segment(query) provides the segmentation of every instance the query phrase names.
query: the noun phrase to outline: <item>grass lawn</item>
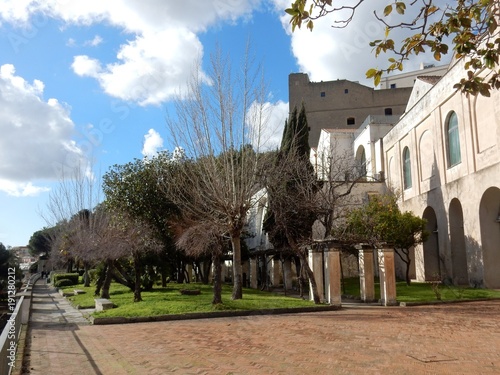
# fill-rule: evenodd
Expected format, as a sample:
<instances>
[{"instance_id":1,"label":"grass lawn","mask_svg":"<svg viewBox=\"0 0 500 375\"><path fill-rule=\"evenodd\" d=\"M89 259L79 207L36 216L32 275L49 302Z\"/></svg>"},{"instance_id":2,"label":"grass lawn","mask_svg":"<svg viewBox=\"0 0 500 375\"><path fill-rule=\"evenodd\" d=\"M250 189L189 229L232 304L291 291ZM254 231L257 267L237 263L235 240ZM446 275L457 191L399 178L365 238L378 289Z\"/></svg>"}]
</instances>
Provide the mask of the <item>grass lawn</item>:
<instances>
[{"instance_id":1,"label":"grass lawn","mask_svg":"<svg viewBox=\"0 0 500 375\"><path fill-rule=\"evenodd\" d=\"M404 280L396 283L396 293L398 302L426 302L437 301L436 293L433 291L432 284L428 283L412 283L409 287ZM491 298L500 298L500 291L495 290L449 286L442 284L441 283L438 288L442 301L465 300ZM344 294L359 297L360 291L359 278L346 278L344 281ZM375 285L375 292L376 298L380 298L380 286L377 279Z\"/></svg>"},{"instance_id":2,"label":"grass lawn","mask_svg":"<svg viewBox=\"0 0 500 375\"><path fill-rule=\"evenodd\" d=\"M211 303L213 294L211 285L193 284L179 284L171 283L165 288L158 287L149 292L143 290L142 294L143 302L133 303L133 294L127 287L113 282L110 291L110 298L116 307L112 309L94 313L94 317L127 317L154 316L170 314L181 314L195 312L209 312L217 310L256 310L278 308L308 307L315 306L312 302L253 289L243 288L243 300L231 301L232 285L224 285L222 293L223 305L214 308ZM95 286L85 288L81 285L60 288L70 293L75 289L85 290L84 294L68 297L72 304L81 308L94 308L94 297ZM200 289L201 293L197 295L182 295L179 289Z\"/></svg>"}]
</instances>

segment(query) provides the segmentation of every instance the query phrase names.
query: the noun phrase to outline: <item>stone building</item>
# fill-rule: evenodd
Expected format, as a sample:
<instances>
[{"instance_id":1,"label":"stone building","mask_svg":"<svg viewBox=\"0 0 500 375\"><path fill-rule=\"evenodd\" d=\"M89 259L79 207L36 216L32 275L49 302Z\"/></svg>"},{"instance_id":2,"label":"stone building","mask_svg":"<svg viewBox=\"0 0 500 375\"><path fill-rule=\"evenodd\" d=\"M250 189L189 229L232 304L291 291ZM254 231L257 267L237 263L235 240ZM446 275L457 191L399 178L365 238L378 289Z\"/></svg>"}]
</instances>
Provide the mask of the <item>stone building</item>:
<instances>
[{"instance_id":1,"label":"stone building","mask_svg":"<svg viewBox=\"0 0 500 375\"><path fill-rule=\"evenodd\" d=\"M318 146L314 151L316 159L333 152L327 149L333 144L344 151L351 138L351 155L366 172L366 178L401 192L400 207L403 211L410 211L427 220L427 228L431 234L427 241L414 249L411 276L418 281L438 279L447 280L458 285L482 286L490 288L500 288L500 175L500 93L493 89L490 97L468 96L456 91L452 86L465 76L464 62L460 60L453 62L443 76L417 75L404 112L399 119L387 118L383 116L369 116L358 130L347 136L345 130L323 129Z\"/></svg>"},{"instance_id":2,"label":"stone building","mask_svg":"<svg viewBox=\"0 0 500 375\"><path fill-rule=\"evenodd\" d=\"M393 115L398 116L403 114L411 92L411 88L397 88L390 90L378 90L347 80L341 80L322 82L311 82L307 74L297 73L289 75L289 104L291 112L295 106L299 109L302 103L304 103L310 128L309 141L311 147L317 147L320 135L321 129L339 129L354 130L360 127L364 120L370 115L389 116Z\"/></svg>"},{"instance_id":3,"label":"stone building","mask_svg":"<svg viewBox=\"0 0 500 375\"><path fill-rule=\"evenodd\" d=\"M455 283L492 288L500 288L500 180L500 93L493 89L490 97L464 95L452 88L465 74L464 62L460 60L454 63L442 78L425 76L419 78L414 87L405 113L394 127L383 139L384 156L387 184L402 192L400 205L402 210L407 210L426 219L431 236L424 244L415 249L416 268L412 270L414 279L421 281L434 278L447 279Z\"/></svg>"},{"instance_id":4,"label":"stone building","mask_svg":"<svg viewBox=\"0 0 500 375\"><path fill-rule=\"evenodd\" d=\"M406 75L414 78L414 87L376 90L345 80L311 83L306 74L291 74L289 78L290 90L290 108L305 103L310 128L311 160L317 169L328 160L334 160L347 155L355 161L356 168L365 168L366 180L354 193L356 202L361 202L370 195L382 192L389 187L401 193L399 204L402 211L410 211L427 220L427 228L431 234L428 240L414 249L411 276L415 281L446 280L455 284L500 289L500 138L500 91L492 90L490 97L464 95L452 87L466 74L463 60L452 61L447 71L439 70L442 76L434 75L431 70L419 71ZM270 246L259 230L258 246ZM262 200L257 217L261 218L266 204ZM402 276L402 264L395 269Z\"/></svg>"}]
</instances>

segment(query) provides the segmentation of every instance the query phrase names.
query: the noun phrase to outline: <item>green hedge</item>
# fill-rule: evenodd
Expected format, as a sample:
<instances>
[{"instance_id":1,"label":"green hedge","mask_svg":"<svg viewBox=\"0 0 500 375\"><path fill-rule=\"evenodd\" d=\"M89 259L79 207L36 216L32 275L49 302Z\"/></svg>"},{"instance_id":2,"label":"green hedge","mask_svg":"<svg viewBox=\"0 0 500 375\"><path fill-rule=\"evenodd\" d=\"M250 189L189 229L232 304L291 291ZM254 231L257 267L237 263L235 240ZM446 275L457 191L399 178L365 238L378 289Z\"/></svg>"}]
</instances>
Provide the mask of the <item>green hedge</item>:
<instances>
[{"instance_id":1,"label":"green hedge","mask_svg":"<svg viewBox=\"0 0 500 375\"><path fill-rule=\"evenodd\" d=\"M67 279L60 279L54 283L54 286L57 287L61 287L70 286L74 285L73 280Z\"/></svg>"},{"instance_id":2,"label":"green hedge","mask_svg":"<svg viewBox=\"0 0 500 375\"><path fill-rule=\"evenodd\" d=\"M70 280L73 283L69 285L77 285L79 281L79 274L77 273L64 273L60 274L56 274L52 275L52 280L53 285L57 287L57 283L59 280L66 279Z\"/></svg>"}]
</instances>

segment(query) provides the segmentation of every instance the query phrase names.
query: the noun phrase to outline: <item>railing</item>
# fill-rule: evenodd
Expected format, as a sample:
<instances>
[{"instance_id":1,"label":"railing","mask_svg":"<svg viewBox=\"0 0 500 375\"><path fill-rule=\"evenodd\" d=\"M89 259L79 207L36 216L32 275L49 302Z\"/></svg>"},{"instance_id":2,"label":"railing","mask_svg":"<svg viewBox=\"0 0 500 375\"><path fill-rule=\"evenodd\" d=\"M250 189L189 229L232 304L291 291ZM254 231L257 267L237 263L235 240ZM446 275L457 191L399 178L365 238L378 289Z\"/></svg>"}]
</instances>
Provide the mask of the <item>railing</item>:
<instances>
[{"instance_id":1,"label":"railing","mask_svg":"<svg viewBox=\"0 0 500 375\"><path fill-rule=\"evenodd\" d=\"M22 292L16 296L20 296L10 317L0 336L0 374L10 375L14 368L18 346L18 341L20 337L22 325L26 325L28 323L31 304L32 287L38 279L40 275L36 274L29 279L26 285L22 288ZM12 298L10 294L8 298Z\"/></svg>"}]
</instances>

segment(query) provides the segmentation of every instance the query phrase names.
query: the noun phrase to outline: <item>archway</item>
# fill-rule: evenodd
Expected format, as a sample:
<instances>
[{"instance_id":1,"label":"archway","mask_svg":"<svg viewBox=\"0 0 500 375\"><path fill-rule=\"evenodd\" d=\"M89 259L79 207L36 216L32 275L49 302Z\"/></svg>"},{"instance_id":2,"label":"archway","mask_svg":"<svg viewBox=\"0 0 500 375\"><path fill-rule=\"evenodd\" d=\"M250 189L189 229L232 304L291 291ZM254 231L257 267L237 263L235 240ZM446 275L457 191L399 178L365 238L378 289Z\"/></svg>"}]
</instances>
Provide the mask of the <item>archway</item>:
<instances>
[{"instance_id":1,"label":"archway","mask_svg":"<svg viewBox=\"0 0 500 375\"><path fill-rule=\"evenodd\" d=\"M441 275L439 259L439 248L438 235L437 220L435 212L433 208L429 206L424 210L423 217L427 222L426 228L430 234L426 242L423 243L424 269L424 276L426 281L441 279Z\"/></svg>"},{"instance_id":2,"label":"archway","mask_svg":"<svg viewBox=\"0 0 500 375\"><path fill-rule=\"evenodd\" d=\"M496 187L491 187L486 190L481 199L479 210L480 223L484 270L484 285L488 288L500 288L500 222L499 218L500 212L500 189Z\"/></svg>"},{"instance_id":3,"label":"archway","mask_svg":"<svg viewBox=\"0 0 500 375\"><path fill-rule=\"evenodd\" d=\"M468 278L466 249L465 242L464 227L463 210L460 202L456 197L450 202L449 213L449 222L451 245L451 254L453 277L453 283L456 285L467 285L469 282Z\"/></svg>"}]
</instances>

